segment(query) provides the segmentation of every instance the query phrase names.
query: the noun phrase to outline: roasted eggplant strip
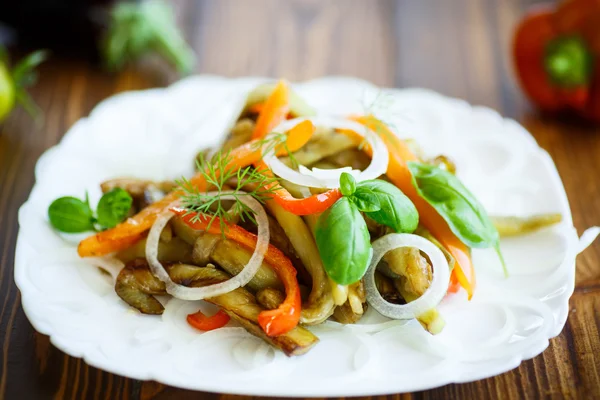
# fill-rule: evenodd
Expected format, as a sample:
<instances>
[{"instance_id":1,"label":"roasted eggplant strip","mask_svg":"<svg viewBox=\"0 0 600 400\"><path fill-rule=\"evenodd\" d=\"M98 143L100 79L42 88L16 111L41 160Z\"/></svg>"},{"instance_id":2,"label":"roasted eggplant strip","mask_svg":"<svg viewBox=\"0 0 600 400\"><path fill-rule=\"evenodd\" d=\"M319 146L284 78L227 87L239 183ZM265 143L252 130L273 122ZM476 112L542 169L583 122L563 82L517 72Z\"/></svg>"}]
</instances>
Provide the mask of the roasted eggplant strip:
<instances>
[{"instance_id":1,"label":"roasted eggplant strip","mask_svg":"<svg viewBox=\"0 0 600 400\"><path fill-rule=\"evenodd\" d=\"M353 324L359 321L363 314L358 314L353 311L351 306L348 301L340 306L336 307L333 314L333 318L338 322L344 324Z\"/></svg>"},{"instance_id":2,"label":"roasted eggplant strip","mask_svg":"<svg viewBox=\"0 0 600 400\"><path fill-rule=\"evenodd\" d=\"M377 288L379 292L386 301L395 304L404 304L405 300L403 298L396 289L392 280L379 271L375 271L375 283Z\"/></svg>"},{"instance_id":3,"label":"roasted eggplant strip","mask_svg":"<svg viewBox=\"0 0 600 400\"><path fill-rule=\"evenodd\" d=\"M311 231L301 217L284 210L275 200L269 200L264 204L271 215L273 215L287 236L299 258L311 277L312 283L312 288L308 299L302 307L301 322L309 325L321 323L329 317L333 312L335 306L328 278L325 272L320 255L318 251L314 237ZM252 190L256 188L248 186L243 190Z\"/></svg>"},{"instance_id":4,"label":"roasted eggplant strip","mask_svg":"<svg viewBox=\"0 0 600 400\"><path fill-rule=\"evenodd\" d=\"M414 301L418 298L429 288L432 277L432 269L426 258L422 256L419 250L414 248L409 247L395 249L387 253L384 258L391 272L400 276L393 279L394 286L406 302ZM431 309L416 318L426 330L433 334L437 334L441 331L445 324L444 320L436 309Z\"/></svg>"},{"instance_id":5,"label":"roasted eggplant strip","mask_svg":"<svg viewBox=\"0 0 600 400\"><path fill-rule=\"evenodd\" d=\"M301 322L305 324L317 324L325 320L333 313L334 305L333 298L329 284L329 280L325 272L313 235L301 217L284 210L279 204L272 200L266 202L266 207L279 223L292 244L295 250L312 279L312 289L307 302L303 304Z\"/></svg>"},{"instance_id":6,"label":"roasted eggplant strip","mask_svg":"<svg viewBox=\"0 0 600 400\"><path fill-rule=\"evenodd\" d=\"M491 219L501 237L509 237L528 234L561 222L562 218L562 214L541 214L527 217L503 216L492 216Z\"/></svg>"},{"instance_id":7,"label":"roasted eggplant strip","mask_svg":"<svg viewBox=\"0 0 600 400\"><path fill-rule=\"evenodd\" d=\"M151 204L163 198L165 194L173 190L176 186L175 182L167 181L156 182L152 181L128 178L118 178L103 182L101 185L102 192L105 193L116 188L121 188L129 193L133 200L133 205L131 211L131 215L135 215L135 212L139 211Z\"/></svg>"},{"instance_id":8,"label":"roasted eggplant strip","mask_svg":"<svg viewBox=\"0 0 600 400\"><path fill-rule=\"evenodd\" d=\"M249 141L250 140L255 127L255 122L248 118L243 118L236 122L234 126L231 131L231 135L229 137L222 146L221 151L224 155L228 151L241 145Z\"/></svg>"},{"instance_id":9,"label":"roasted eggplant strip","mask_svg":"<svg viewBox=\"0 0 600 400\"><path fill-rule=\"evenodd\" d=\"M269 310L278 308L280 304L284 301L285 297L284 293L276 289L270 288L266 288L257 292L256 297L259 304L264 308Z\"/></svg>"},{"instance_id":10,"label":"roasted eggplant strip","mask_svg":"<svg viewBox=\"0 0 600 400\"><path fill-rule=\"evenodd\" d=\"M116 188L120 188L126 191L134 198L143 196L146 189L151 186L163 192L167 193L174 189L177 186L175 182L169 181L155 181L127 178L118 178L110 180L101 183L101 191L104 193Z\"/></svg>"},{"instance_id":11,"label":"roasted eggplant strip","mask_svg":"<svg viewBox=\"0 0 600 400\"><path fill-rule=\"evenodd\" d=\"M352 311L356 314L361 315L364 313L364 309L363 305L366 301L366 294L363 282L359 281L348 286L348 302L351 307Z\"/></svg>"},{"instance_id":12,"label":"roasted eggplant strip","mask_svg":"<svg viewBox=\"0 0 600 400\"><path fill-rule=\"evenodd\" d=\"M296 268L298 271L298 278L301 282L310 283L310 276L306 270L302 262L285 232L276 219L270 215L266 214L269 221L270 239L270 243L285 254ZM250 232L257 234L257 226L251 221L247 220L245 221L241 221L237 224Z\"/></svg>"},{"instance_id":13,"label":"roasted eggplant strip","mask_svg":"<svg viewBox=\"0 0 600 400\"><path fill-rule=\"evenodd\" d=\"M437 309L433 308L425 312L417 317L418 322L429 332L433 334L437 334L440 333L445 325L445 321L439 313ZM409 290L407 288L406 280L403 276L393 280L394 286L398 292L407 303L415 300L419 297Z\"/></svg>"},{"instance_id":14,"label":"roasted eggplant strip","mask_svg":"<svg viewBox=\"0 0 600 400\"><path fill-rule=\"evenodd\" d=\"M192 257L195 264L201 265L205 265L209 262L215 263L232 275L237 275L245 266L252 256L252 252L239 244L220 235L214 235L201 232L195 242ZM247 285L251 290L256 291L266 288L274 288L283 290L283 285L274 271L267 264L263 262L258 271Z\"/></svg>"},{"instance_id":15,"label":"roasted eggplant strip","mask_svg":"<svg viewBox=\"0 0 600 400\"><path fill-rule=\"evenodd\" d=\"M431 267L425 258L420 253L418 249L410 247L401 247L388 252L383 258L392 272L405 280L404 284L405 290L419 297L425 292L431 283L432 275L432 271Z\"/></svg>"},{"instance_id":16,"label":"roasted eggplant strip","mask_svg":"<svg viewBox=\"0 0 600 400\"><path fill-rule=\"evenodd\" d=\"M303 147L292 154L297 163L301 165L310 166L321 160L333 155L344 150L356 147L355 142L349 137L343 134L337 133L333 129L317 128L311 140ZM282 157L281 161L291 167L293 163L289 157Z\"/></svg>"},{"instance_id":17,"label":"roasted eggplant strip","mask_svg":"<svg viewBox=\"0 0 600 400\"><path fill-rule=\"evenodd\" d=\"M116 280L115 291L119 297L127 303L145 314L149 314L158 315L163 313L164 309L163 305L151 295L157 295L166 294L164 283L157 279L150 271L146 262L142 257L131 261L121 270Z\"/></svg>"},{"instance_id":18,"label":"roasted eggplant strip","mask_svg":"<svg viewBox=\"0 0 600 400\"><path fill-rule=\"evenodd\" d=\"M192 263L192 246L180 238L178 237L174 237L167 242L162 240L159 242L158 253L158 259L162 262L170 263L171 262L177 262ZM116 257L125 263L127 263L138 258L145 258L146 256L145 248L146 244L146 239L143 239L129 248L118 253Z\"/></svg>"},{"instance_id":19,"label":"roasted eggplant strip","mask_svg":"<svg viewBox=\"0 0 600 400\"><path fill-rule=\"evenodd\" d=\"M332 155L324 159L324 161L328 162L335 166L335 168L339 168L349 166L355 169L362 170L366 169L371 162L370 156L369 158L366 153L357 148L348 148Z\"/></svg>"},{"instance_id":20,"label":"roasted eggplant strip","mask_svg":"<svg viewBox=\"0 0 600 400\"><path fill-rule=\"evenodd\" d=\"M254 295L244 288L239 288L233 291L220 296L213 297L206 300L222 308L236 321L252 334L259 337L288 355L302 355L318 342L318 338L309 331L299 326L286 334L275 337L267 337L257 323L258 316L263 309L256 301ZM155 310L154 314L161 314L163 310L156 307L157 300L151 294L166 294L163 283L151 274L144 259L132 263L126 267L127 271L119 275L116 286L120 297L131 306L141 311L148 310ZM213 267L200 267L183 264L174 264L166 267L171 279L180 284L193 287L199 287L221 282L231 278L228 274Z\"/></svg>"}]
</instances>

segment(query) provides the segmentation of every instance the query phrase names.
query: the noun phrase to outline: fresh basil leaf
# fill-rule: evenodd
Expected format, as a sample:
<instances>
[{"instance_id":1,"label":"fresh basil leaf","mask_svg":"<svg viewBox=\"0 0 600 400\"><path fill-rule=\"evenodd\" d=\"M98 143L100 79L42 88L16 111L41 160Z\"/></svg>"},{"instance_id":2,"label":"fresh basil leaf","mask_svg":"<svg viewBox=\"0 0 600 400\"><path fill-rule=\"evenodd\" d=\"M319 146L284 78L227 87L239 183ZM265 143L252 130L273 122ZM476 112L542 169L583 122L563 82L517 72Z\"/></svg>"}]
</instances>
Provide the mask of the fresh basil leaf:
<instances>
[{"instance_id":1,"label":"fresh basil leaf","mask_svg":"<svg viewBox=\"0 0 600 400\"><path fill-rule=\"evenodd\" d=\"M484 208L475 197L463 184L458 178L449 172L435 166L413 162L409 162L408 166L413 176L413 182L419 193L445 220L454 234L464 243L471 247L477 248L494 247L502 263L506 275L506 266L499 247L499 235Z\"/></svg>"},{"instance_id":2,"label":"fresh basil leaf","mask_svg":"<svg viewBox=\"0 0 600 400\"><path fill-rule=\"evenodd\" d=\"M77 198L68 196L59 198L52 202L48 209L48 215L50 223L56 230L67 233L77 233L94 230L92 211L87 203Z\"/></svg>"},{"instance_id":3,"label":"fresh basil leaf","mask_svg":"<svg viewBox=\"0 0 600 400\"><path fill-rule=\"evenodd\" d=\"M372 250L369 233L365 221L354 203L347 197L343 197L319 217L315 234L318 249L326 271L329 277L336 282L344 285L353 283L362 278L368 267L372 254Z\"/></svg>"},{"instance_id":4,"label":"fresh basil leaf","mask_svg":"<svg viewBox=\"0 0 600 400\"><path fill-rule=\"evenodd\" d=\"M379 198L377 194L367 187L362 186L357 188L353 195L350 198L354 203L360 211L367 212L375 212L381 209Z\"/></svg>"},{"instance_id":5,"label":"fresh basil leaf","mask_svg":"<svg viewBox=\"0 0 600 400\"><path fill-rule=\"evenodd\" d=\"M356 188L356 182L353 176L347 172L343 172L340 177L340 190L343 196L350 196L355 192Z\"/></svg>"},{"instance_id":6,"label":"fresh basil leaf","mask_svg":"<svg viewBox=\"0 0 600 400\"><path fill-rule=\"evenodd\" d=\"M356 193L368 190L376 196L380 209L372 212L367 212L367 215L378 223L389 227L399 233L412 233L417 228L419 220L419 215L413 203L394 185L382 180L369 180L358 183Z\"/></svg>"},{"instance_id":7,"label":"fresh basil leaf","mask_svg":"<svg viewBox=\"0 0 600 400\"><path fill-rule=\"evenodd\" d=\"M116 188L104 194L100 200L97 207L97 223L104 228L112 228L125 219L132 205L132 199L128 192L120 188Z\"/></svg>"}]
</instances>

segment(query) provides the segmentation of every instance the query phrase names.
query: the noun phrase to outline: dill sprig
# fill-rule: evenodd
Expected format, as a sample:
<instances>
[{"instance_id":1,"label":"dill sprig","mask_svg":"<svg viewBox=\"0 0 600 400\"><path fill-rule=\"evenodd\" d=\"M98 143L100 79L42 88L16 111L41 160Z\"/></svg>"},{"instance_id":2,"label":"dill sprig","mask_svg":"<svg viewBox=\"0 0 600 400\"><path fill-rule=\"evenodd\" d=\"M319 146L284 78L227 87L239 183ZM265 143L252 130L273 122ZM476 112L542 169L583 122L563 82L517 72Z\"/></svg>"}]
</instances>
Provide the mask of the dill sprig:
<instances>
[{"instance_id":1,"label":"dill sprig","mask_svg":"<svg viewBox=\"0 0 600 400\"><path fill-rule=\"evenodd\" d=\"M262 149L262 154L267 154L272 151L277 152L281 147L286 152L289 159L293 167L294 168L298 168L299 163L289 148L287 144L287 134L282 132L272 132L259 140L253 145L253 149L256 150Z\"/></svg>"},{"instance_id":2,"label":"dill sprig","mask_svg":"<svg viewBox=\"0 0 600 400\"><path fill-rule=\"evenodd\" d=\"M381 90L379 91L373 100L369 103L365 96L362 101L363 111L365 116L372 115L380 121L386 126L396 131L399 131L396 124L392 121L392 117L407 118L400 110L395 109L395 100L393 96L385 93ZM395 140L397 137L390 137L390 132L382 127L378 126L374 130L375 134L387 136L391 140ZM361 142L359 146L361 149L366 143L366 139Z\"/></svg>"},{"instance_id":3,"label":"dill sprig","mask_svg":"<svg viewBox=\"0 0 600 400\"><path fill-rule=\"evenodd\" d=\"M262 203L271 198L274 192L280 187L277 178L263 174L251 167L237 169L231 166L232 156L228 153L217 152L208 162L202 154L200 159L196 161L198 169L208 184L216 188L210 191L218 192L210 196L200 190L184 177L177 182L183 193L180 200L182 207L186 209L189 214L196 213L191 222L199 221L201 217L209 218L208 229L219 217L220 229L224 235L227 224L233 222L234 216L239 215L242 222L247 220L256 224L254 213L250 207L239 199L245 196L250 196ZM235 188L230 189L226 186L234 180L236 184ZM233 201L231 208L227 208L223 203L229 201ZM247 192L243 190L244 186L252 188ZM232 200L223 198L233 196Z\"/></svg>"}]
</instances>

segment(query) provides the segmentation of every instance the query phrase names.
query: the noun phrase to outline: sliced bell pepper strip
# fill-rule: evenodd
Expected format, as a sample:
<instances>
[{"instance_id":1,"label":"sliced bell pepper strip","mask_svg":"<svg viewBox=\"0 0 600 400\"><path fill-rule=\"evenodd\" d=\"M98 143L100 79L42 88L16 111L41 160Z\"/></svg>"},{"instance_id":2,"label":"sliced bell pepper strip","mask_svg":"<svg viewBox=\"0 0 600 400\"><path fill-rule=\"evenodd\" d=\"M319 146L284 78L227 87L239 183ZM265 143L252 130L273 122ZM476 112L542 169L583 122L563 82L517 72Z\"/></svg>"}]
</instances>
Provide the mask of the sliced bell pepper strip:
<instances>
[{"instance_id":1,"label":"sliced bell pepper strip","mask_svg":"<svg viewBox=\"0 0 600 400\"><path fill-rule=\"evenodd\" d=\"M207 316L201 311L197 311L196 313L190 314L186 318L188 323L193 327L199 330L203 331L207 331L214 330L220 328L224 326L228 323L230 319L229 315L222 310L220 310L212 316Z\"/></svg>"},{"instance_id":2,"label":"sliced bell pepper strip","mask_svg":"<svg viewBox=\"0 0 600 400\"><path fill-rule=\"evenodd\" d=\"M285 121L290 110L289 99L289 91L286 82L281 79L262 107L258 116L255 128L252 135L252 139L258 139L262 138L272 131L276 126Z\"/></svg>"},{"instance_id":3,"label":"sliced bell pepper strip","mask_svg":"<svg viewBox=\"0 0 600 400\"><path fill-rule=\"evenodd\" d=\"M372 116L354 116L350 118L366 126L380 136L388 148L389 154L389 161L387 173L388 178L411 199L419 213L420 221L449 252L455 258L456 262L452 275L467 292L469 299L472 297L475 286L475 275L469 252L469 248L455 236L446 222L427 201L420 196L412 182L412 176L407 165L408 161L418 160L411 151L384 123ZM344 131L344 133L356 139L358 143L364 139L353 131ZM368 144L363 147L367 154L372 155L372 150Z\"/></svg>"},{"instance_id":4,"label":"sliced bell pepper strip","mask_svg":"<svg viewBox=\"0 0 600 400\"><path fill-rule=\"evenodd\" d=\"M286 297L283 303L276 309L261 312L258 317L258 323L268 336L276 336L284 334L295 328L299 322L301 309L300 289L296 277L297 272L290 260L278 249L270 244L264 256L265 261L275 272L283 283L286 291ZM258 240L257 236L236 225L225 223L227 227L224 232L221 232L219 217L211 224L212 217L191 213L181 208L175 207L170 210L182 218L184 222L193 229L205 231L209 233L218 235L223 234L228 238L251 250L255 249Z\"/></svg>"},{"instance_id":5,"label":"sliced bell pepper strip","mask_svg":"<svg viewBox=\"0 0 600 400\"><path fill-rule=\"evenodd\" d=\"M309 197L301 199L296 198L278 183L271 183L264 188L273 191L272 195L275 201L287 211L299 216L322 213L334 204L338 200L343 196L339 189L332 189L320 194L315 194ZM273 173L264 162L260 161L255 163L256 170L268 177L274 177Z\"/></svg>"},{"instance_id":6,"label":"sliced bell pepper strip","mask_svg":"<svg viewBox=\"0 0 600 400\"><path fill-rule=\"evenodd\" d=\"M169 194L159 201L152 204L142 210L137 214L113 228L100 232L81 241L78 247L78 253L81 257L98 256L125 249L129 247L144 237L153 224L158 214L165 210L172 202L182 195L182 191L174 191ZM254 139L232 150L229 155L231 161L227 164L226 169L238 169L248 167L262 158L262 148L265 144L261 143L261 139ZM291 129L288 133L285 146L279 146L276 150L278 155L288 155L287 151L296 151L305 145L311 138L314 129L306 129L304 125L298 129ZM189 182L201 191L207 190L207 184L202 173L198 173Z\"/></svg>"}]
</instances>

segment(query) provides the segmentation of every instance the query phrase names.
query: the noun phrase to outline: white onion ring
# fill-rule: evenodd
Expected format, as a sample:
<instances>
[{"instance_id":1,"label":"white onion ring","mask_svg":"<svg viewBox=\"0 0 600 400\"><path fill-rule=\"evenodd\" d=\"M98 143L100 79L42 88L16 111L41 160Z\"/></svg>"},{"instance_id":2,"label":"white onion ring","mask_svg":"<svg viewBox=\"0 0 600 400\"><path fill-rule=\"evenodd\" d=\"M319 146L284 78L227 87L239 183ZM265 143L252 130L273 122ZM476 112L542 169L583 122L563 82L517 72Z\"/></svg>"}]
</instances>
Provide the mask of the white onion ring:
<instances>
[{"instance_id":1,"label":"white onion ring","mask_svg":"<svg viewBox=\"0 0 600 400\"><path fill-rule=\"evenodd\" d=\"M395 319L412 319L437 306L446 294L450 278L449 264L440 249L427 239L413 234L404 234L392 233L384 236L372 243L373 249L373 257L364 279L367 302L382 315ZM417 299L404 305L398 305L386 302L377 289L374 276L377 265L388 251L401 247L414 247L424 252L429 258L432 264L433 272L433 278L429 288Z\"/></svg>"},{"instance_id":2,"label":"white onion ring","mask_svg":"<svg viewBox=\"0 0 600 400\"><path fill-rule=\"evenodd\" d=\"M355 175L356 182L367 180L375 179L384 174L387 170L389 158L388 150L382 139L375 133L365 126L353 121L340 117L315 116L311 117L297 118L285 121L274 129L275 132L286 132L300 123L307 120L311 121L315 125L351 130L364 137L371 146L373 152L370 164L365 170ZM303 173L293 170L278 159L275 153L275 149L271 146L267 153L263 154L263 160L273 173L281 178L298 185L316 188L333 189L339 187L339 179L342 172L347 172L347 168L342 168L335 170L328 170L326 174L319 175L317 171L313 171L311 174Z\"/></svg>"},{"instance_id":3,"label":"white onion ring","mask_svg":"<svg viewBox=\"0 0 600 400\"><path fill-rule=\"evenodd\" d=\"M153 274L166 285L166 291L174 297L183 300L198 300L218 296L232 291L247 284L256 274L262 263L269 244L270 237L268 220L264 209L259 202L250 196L237 196L237 199L246 204L255 214L258 227L258 238L256 247L249 261L240 273L228 280L223 282L203 287L193 288L174 283L158 259L158 246L161 232L169 221L174 215L171 211L167 210L158 216L149 233L146 244L146 258ZM232 200L236 199L233 195L224 195L230 192L208 192L208 196L220 194L222 200Z\"/></svg>"}]
</instances>

